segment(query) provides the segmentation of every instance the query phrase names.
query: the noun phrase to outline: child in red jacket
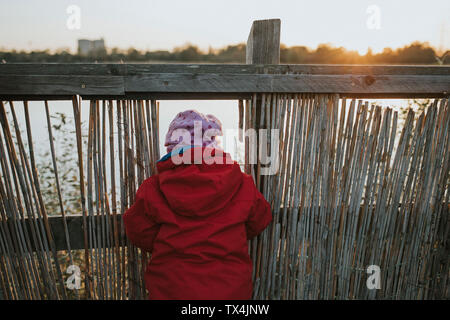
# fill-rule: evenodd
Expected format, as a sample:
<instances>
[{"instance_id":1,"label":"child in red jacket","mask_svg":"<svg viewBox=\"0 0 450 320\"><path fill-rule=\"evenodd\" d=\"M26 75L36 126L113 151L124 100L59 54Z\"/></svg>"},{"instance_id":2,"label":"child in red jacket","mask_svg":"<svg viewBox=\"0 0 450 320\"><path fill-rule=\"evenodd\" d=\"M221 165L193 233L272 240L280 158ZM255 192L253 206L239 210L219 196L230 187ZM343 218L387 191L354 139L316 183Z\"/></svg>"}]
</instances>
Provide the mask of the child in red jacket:
<instances>
[{"instance_id":1,"label":"child in red jacket","mask_svg":"<svg viewBox=\"0 0 450 320\"><path fill-rule=\"evenodd\" d=\"M269 204L255 186L252 177L241 172L239 165L218 146L214 136L223 134L220 121L210 114L206 116L194 110L188 110L177 115L170 125L165 144L169 153L157 162L158 173L145 180L136 193L135 203L130 207L123 217L127 235L130 241L142 249L152 253L151 260L147 268L145 278L150 299L252 299L252 262L249 256L247 241L262 232L271 221L272 217ZM201 134L201 140L197 139L197 134Z\"/></svg>"}]
</instances>

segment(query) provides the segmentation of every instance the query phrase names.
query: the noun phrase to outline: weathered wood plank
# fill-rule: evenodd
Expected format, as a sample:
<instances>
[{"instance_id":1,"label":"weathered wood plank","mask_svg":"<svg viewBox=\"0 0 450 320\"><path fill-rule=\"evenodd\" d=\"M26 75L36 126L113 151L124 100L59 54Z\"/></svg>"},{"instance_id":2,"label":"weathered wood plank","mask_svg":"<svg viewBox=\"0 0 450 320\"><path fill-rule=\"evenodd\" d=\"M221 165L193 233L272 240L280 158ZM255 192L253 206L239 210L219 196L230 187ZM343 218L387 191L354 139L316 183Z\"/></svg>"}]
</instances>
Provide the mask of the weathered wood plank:
<instances>
[{"instance_id":1,"label":"weathered wood plank","mask_svg":"<svg viewBox=\"0 0 450 320\"><path fill-rule=\"evenodd\" d=\"M99 76L103 75L107 76L118 75L126 75L126 64L108 64L86 63L6 63L4 64L0 64L0 75L86 75Z\"/></svg>"},{"instance_id":2,"label":"weathered wood plank","mask_svg":"<svg viewBox=\"0 0 450 320\"><path fill-rule=\"evenodd\" d=\"M336 93L347 96L360 97L397 98L430 97L446 97L450 91L450 68L446 67L430 68L426 70L440 70L439 74L433 71L426 75L425 70L415 66L413 70L423 70L414 75L405 71L398 74L382 74L383 69L365 69L374 73L362 74L337 74L338 69L317 66L300 74L260 73L245 73L245 68L252 72L259 71L250 65L238 67L233 65L234 70L241 70L236 73L222 72L218 73L204 72L159 72L137 74L137 69L128 74L123 66L114 72L126 73L122 75L49 75L27 74L35 71L20 69L23 74L2 74L0 64L0 97L5 100L10 99L15 100L23 98L43 97L59 99L64 99L74 94L80 94L83 98L102 97L121 98L129 95L137 98L144 94L151 98L164 99L235 99L245 97L252 93ZM93 72L97 65L91 65L93 69L81 68L83 72ZM113 72L109 68L101 68L102 72ZM358 70L349 68L341 71L355 72ZM395 67L400 69L384 70L392 73L396 70L403 70L399 67ZM281 71L272 65L274 71ZM192 66L183 68L197 69ZM330 70L329 74L321 73ZM69 69L74 67L67 65Z\"/></svg>"},{"instance_id":3,"label":"weathered wood plank","mask_svg":"<svg viewBox=\"0 0 450 320\"><path fill-rule=\"evenodd\" d=\"M84 241L83 237L84 233L83 226L83 218L81 214L75 215L67 215L66 217L70 240L71 248L73 250L79 250L84 249ZM50 215L48 218L50 227L52 234L54 238L55 244L57 250L67 250L63 225L63 218L59 216ZM119 224L122 218L122 214L117 212L116 217ZM99 221L95 223L100 223L101 216L93 216ZM108 217L111 219L110 223L113 224L113 216ZM24 224L29 228L30 228L28 223ZM282 210L284 206L280 206L280 210ZM308 208L308 210L314 210L314 208ZM401 204L399 204L399 208L401 208ZM31 249L36 250L34 247ZM29 229L28 232L32 232ZM340 206L337 208L341 208Z\"/></svg>"},{"instance_id":4,"label":"weathered wood plank","mask_svg":"<svg viewBox=\"0 0 450 320\"><path fill-rule=\"evenodd\" d=\"M71 100L73 97L73 95L32 95L28 94L26 95L0 94L0 99L6 101L41 101L46 100L50 101L63 100Z\"/></svg>"},{"instance_id":5,"label":"weathered wood plank","mask_svg":"<svg viewBox=\"0 0 450 320\"><path fill-rule=\"evenodd\" d=\"M80 95L85 100L125 100L132 99L155 100L241 100L250 99L254 95L251 93L196 93L174 92L169 92L167 93L128 93L124 96L100 95ZM352 93L339 94L340 98L349 98L386 99L401 99L424 98L438 98L447 97L447 94L431 93ZM23 96L11 96L7 98L0 94L0 99L17 101L28 100L44 100L39 96L28 96L30 99ZM69 100L68 98L66 99L53 99L56 100Z\"/></svg>"},{"instance_id":6,"label":"weathered wood plank","mask_svg":"<svg viewBox=\"0 0 450 320\"><path fill-rule=\"evenodd\" d=\"M68 230L69 234L71 249L74 250L80 250L84 249L84 241L83 218L81 214L79 215L70 215L66 216ZM66 250L67 248L63 226L63 218L60 216L49 216L49 222L52 233L55 243L56 248L58 251L62 250ZM120 224L121 214L117 214L117 219ZM101 216L96 216L96 218L100 223ZM110 215L111 223L113 223L112 217ZM31 248L35 251L36 249L35 247ZM30 228L28 223L25 225Z\"/></svg>"},{"instance_id":7,"label":"weathered wood plank","mask_svg":"<svg viewBox=\"0 0 450 320\"><path fill-rule=\"evenodd\" d=\"M253 22L248 38L246 48L246 64L264 64L278 65L280 62L280 39L281 19L271 19L269 20L258 20ZM267 128L260 121L256 121L256 119L260 120L264 107L263 102L264 97L255 95L253 99L253 106L254 118L252 127L256 130ZM258 188L260 188L262 183L264 183L265 177L259 175L260 163L252 164L251 171L256 173L257 179L256 183ZM251 152L258 154L260 153L260 149L259 142L251 145L247 144L247 148L252 148ZM252 255L256 255L255 246L262 247L261 239L254 239L252 246ZM260 253L259 251L257 260L260 261ZM263 73L271 73L265 70ZM246 150L247 155L250 150ZM252 279L258 281L260 279Z\"/></svg>"},{"instance_id":8,"label":"weathered wood plank","mask_svg":"<svg viewBox=\"0 0 450 320\"><path fill-rule=\"evenodd\" d=\"M131 100L135 99L152 100L227 100L250 99L253 93L241 92L204 92L200 93L196 92L138 92L140 93L132 92L127 92L125 96L115 96L93 95L82 95L82 99L88 99L107 100L111 99L118 100Z\"/></svg>"},{"instance_id":9,"label":"weathered wood plank","mask_svg":"<svg viewBox=\"0 0 450 320\"><path fill-rule=\"evenodd\" d=\"M124 95L124 81L123 77L111 76L83 76L53 75L0 75L0 94L9 95L20 95L29 94L52 95L77 94L91 95L96 94Z\"/></svg>"},{"instance_id":10,"label":"weathered wood plank","mask_svg":"<svg viewBox=\"0 0 450 320\"><path fill-rule=\"evenodd\" d=\"M281 19L270 19L266 20L254 20L248 37L246 49L246 64L279 64L280 60L280 39Z\"/></svg>"},{"instance_id":11,"label":"weathered wood plank","mask_svg":"<svg viewBox=\"0 0 450 320\"><path fill-rule=\"evenodd\" d=\"M20 63L8 63L4 64L0 64L0 75L77 75L108 76L143 75L151 73L211 73L220 74L224 73L239 74L326 74L330 75L349 74L372 75L450 75L450 66L424 65L355 65L305 64L201 64L119 64L69 63L65 64L51 63L38 63L34 64Z\"/></svg>"},{"instance_id":12,"label":"weathered wood plank","mask_svg":"<svg viewBox=\"0 0 450 320\"><path fill-rule=\"evenodd\" d=\"M421 93L436 94L448 94L450 90L450 76L389 76L385 75L375 76L343 75L254 75L232 74L174 74L162 73L142 76L130 76L125 79L125 92L213 92L223 92L292 93L331 93L356 94L360 93L405 94Z\"/></svg>"}]
</instances>

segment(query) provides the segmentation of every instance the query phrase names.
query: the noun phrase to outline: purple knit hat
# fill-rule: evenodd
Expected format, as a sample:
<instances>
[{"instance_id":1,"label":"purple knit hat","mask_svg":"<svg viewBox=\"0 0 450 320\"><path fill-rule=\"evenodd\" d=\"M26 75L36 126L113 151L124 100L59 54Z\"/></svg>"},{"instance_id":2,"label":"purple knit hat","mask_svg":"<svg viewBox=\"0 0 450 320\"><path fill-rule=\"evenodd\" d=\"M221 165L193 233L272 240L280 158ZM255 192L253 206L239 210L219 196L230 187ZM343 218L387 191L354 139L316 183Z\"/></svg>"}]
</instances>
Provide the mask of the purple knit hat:
<instances>
[{"instance_id":1,"label":"purple knit hat","mask_svg":"<svg viewBox=\"0 0 450 320\"><path fill-rule=\"evenodd\" d=\"M165 140L165 145L167 148L167 152L170 153L175 146L194 145L208 146L214 148L219 148L217 141L215 139L217 135L223 136L221 121L214 116L209 114L205 115L195 110L187 110L177 114L170 124ZM201 123L201 140L197 141L194 141L194 122ZM173 137L174 130L181 129L187 130L190 134L190 141L181 134L183 130L177 131ZM212 130L205 134L206 130ZM186 130L184 134L187 134Z\"/></svg>"}]
</instances>

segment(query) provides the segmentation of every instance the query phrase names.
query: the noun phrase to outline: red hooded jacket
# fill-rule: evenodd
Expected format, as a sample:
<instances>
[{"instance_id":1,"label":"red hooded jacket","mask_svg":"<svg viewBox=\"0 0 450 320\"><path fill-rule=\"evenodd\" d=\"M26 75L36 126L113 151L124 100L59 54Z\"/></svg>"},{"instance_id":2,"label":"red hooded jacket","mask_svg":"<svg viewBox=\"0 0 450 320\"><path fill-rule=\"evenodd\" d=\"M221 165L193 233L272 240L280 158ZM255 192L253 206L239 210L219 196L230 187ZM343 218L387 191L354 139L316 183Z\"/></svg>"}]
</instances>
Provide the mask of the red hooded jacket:
<instances>
[{"instance_id":1,"label":"red hooded jacket","mask_svg":"<svg viewBox=\"0 0 450 320\"><path fill-rule=\"evenodd\" d=\"M146 271L145 279L150 299L215 299L252 299L252 262L248 253L248 240L262 232L272 219L270 206L256 187L251 176L241 172L239 165L233 161L231 165L225 162L229 154L212 149L210 159L218 160L222 159L222 163L209 164L205 163L206 156L201 158L201 164L175 164L169 155L157 162L158 173L145 180L136 193L135 203L127 210L123 217L126 233L131 242L144 250L152 252L152 256ZM205 148L195 147L184 151L184 155L195 156L194 148L203 152Z\"/></svg>"}]
</instances>

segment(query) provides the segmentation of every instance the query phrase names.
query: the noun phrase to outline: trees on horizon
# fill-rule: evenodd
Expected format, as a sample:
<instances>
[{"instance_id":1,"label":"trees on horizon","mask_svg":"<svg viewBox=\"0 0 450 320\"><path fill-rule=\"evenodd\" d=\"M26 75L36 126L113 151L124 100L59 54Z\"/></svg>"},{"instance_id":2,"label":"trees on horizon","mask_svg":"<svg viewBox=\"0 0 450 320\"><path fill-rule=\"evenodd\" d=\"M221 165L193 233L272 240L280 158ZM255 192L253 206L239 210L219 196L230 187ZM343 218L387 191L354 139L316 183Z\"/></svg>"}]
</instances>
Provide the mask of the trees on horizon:
<instances>
[{"instance_id":1,"label":"trees on horizon","mask_svg":"<svg viewBox=\"0 0 450 320\"><path fill-rule=\"evenodd\" d=\"M210 49L206 52L199 49L196 45L190 44L178 47L171 51L164 50L148 51L143 51L132 48L125 50L117 48L113 48L102 53L83 56L63 49L53 52L49 50L28 52L24 51L0 51L0 62L6 63L23 62L63 62L67 63L76 62L157 62L232 63L245 63L245 56L246 44L230 45L220 49ZM336 47L326 44L319 45L315 50L304 46L294 46L288 47L282 44L280 50L280 59L282 64L450 64L450 54L438 55L435 49L427 43L415 42L400 48L395 49L385 48L381 53L373 53L370 48L363 56L356 51L348 50L343 47Z\"/></svg>"}]
</instances>

